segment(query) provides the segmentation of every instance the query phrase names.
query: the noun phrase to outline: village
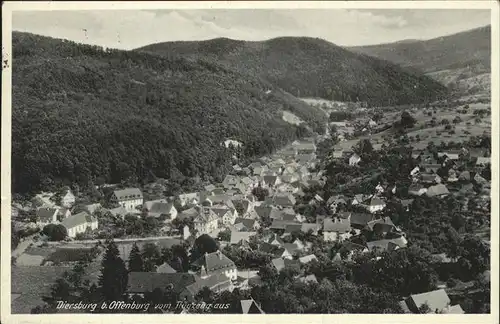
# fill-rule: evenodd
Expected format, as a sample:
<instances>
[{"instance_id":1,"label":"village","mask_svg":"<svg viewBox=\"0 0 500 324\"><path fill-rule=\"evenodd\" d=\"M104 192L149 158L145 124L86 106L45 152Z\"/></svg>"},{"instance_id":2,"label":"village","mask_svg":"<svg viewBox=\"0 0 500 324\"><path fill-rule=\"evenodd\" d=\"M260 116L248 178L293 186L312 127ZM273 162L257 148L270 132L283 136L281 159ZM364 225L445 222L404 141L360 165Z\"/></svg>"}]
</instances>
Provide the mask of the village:
<instances>
[{"instance_id":1,"label":"village","mask_svg":"<svg viewBox=\"0 0 500 324\"><path fill-rule=\"evenodd\" d=\"M461 204L489 217L490 181L481 176L484 169L490 166L488 151L462 149L441 151L435 154L426 149L413 149L411 154L415 167L405 176L411 184L400 199L398 184L378 183L370 193L364 188L350 194L336 194L325 198L316 192L328 182L324 161L363 171L362 153L356 152L354 143L361 140L352 134L354 128L345 122L330 122L340 144L321 153L319 148L330 135L296 141L269 156L262 157L245 166L234 164L232 172L220 183L206 184L203 191L186 193L171 197L159 197L153 194L161 183L152 183L143 188L103 185L110 193L107 206L97 202L80 204L78 195L67 186L58 193L40 193L28 204L13 203L12 221L33 233L22 238L12 254L12 286L13 308L20 312L32 312L34 307L43 304L42 296L50 293L50 286L59 276L93 252L85 277L91 282L98 283L102 254L95 252L104 240L112 238L117 245L122 259L127 263L139 248L153 255L150 265L129 270L126 294L130 298L142 298L156 289L173 288L177 300L192 301L206 286L214 293L235 290L248 290L262 283L261 269L264 265L278 272L293 268L295 280L305 283L320 281L309 269L327 258L329 263L354 262L361 254L379 260L380 253L407 248L411 243L404 225L396 225L384 210L396 201L407 211L413 208L415 199L426 197L438 199L466 194L466 201ZM432 313L465 313L460 304L451 302L447 293L453 288L442 282L434 290L407 296L399 304L404 313L420 313L424 303ZM242 300L238 311L264 313L262 306L251 299ZM436 250L433 256L437 264L458 262L452 257ZM372 119L366 119L363 131L377 125ZM178 253L179 246L183 255L190 260L187 266ZM449 169L445 177L439 171L444 165ZM197 249L198 258L192 262L193 249ZM373 144L373 150L382 150L381 145ZM474 190L478 185L483 189L479 192ZM346 147L347 139L354 144ZM21 215L33 215L24 220ZM314 212L301 213L308 209Z\"/></svg>"}]
</instances>

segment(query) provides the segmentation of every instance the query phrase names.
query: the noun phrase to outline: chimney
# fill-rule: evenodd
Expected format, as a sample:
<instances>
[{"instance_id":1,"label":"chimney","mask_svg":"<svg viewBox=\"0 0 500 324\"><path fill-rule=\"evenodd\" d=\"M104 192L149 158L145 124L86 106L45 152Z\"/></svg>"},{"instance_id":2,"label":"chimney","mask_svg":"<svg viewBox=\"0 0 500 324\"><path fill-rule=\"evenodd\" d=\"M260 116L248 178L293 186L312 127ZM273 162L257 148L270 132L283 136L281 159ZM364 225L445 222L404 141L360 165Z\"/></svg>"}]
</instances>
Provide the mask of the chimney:
<instances>
[{"instance_id":1,"label":"chimney","mask_svg":"<svg viewBox=\"0 0 500 324\"><path fill-rule=\"evenodd\" d=\"M221 254L220 250L219 250L216 252L218 257L219 257L219 260L223 259L222 258L222 252Z\"/></svg>"}]
</instances>

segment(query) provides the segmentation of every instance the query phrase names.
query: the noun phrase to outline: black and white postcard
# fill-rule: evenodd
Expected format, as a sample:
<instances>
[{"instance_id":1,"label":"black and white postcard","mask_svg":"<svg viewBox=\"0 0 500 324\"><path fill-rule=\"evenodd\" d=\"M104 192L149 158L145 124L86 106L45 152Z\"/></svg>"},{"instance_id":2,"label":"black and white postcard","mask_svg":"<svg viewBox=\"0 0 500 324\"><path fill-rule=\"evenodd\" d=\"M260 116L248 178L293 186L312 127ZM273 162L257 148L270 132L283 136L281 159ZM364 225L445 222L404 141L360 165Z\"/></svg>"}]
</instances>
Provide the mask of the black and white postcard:
<instances>
[{"instance_id":1,"label":"black and white postcard","mask_svg":"<svg viewBox=\"0 0 500 324\"><path fill-rule=\"evenodd\" d=\"M498 315L498 69L499 5L497 1L325 2L115 2L5 2L3 15L2 76L2 323L85 323L111 321L138 323L326 322L339 323L494 323Z\"/></svg>"}]
</instances>

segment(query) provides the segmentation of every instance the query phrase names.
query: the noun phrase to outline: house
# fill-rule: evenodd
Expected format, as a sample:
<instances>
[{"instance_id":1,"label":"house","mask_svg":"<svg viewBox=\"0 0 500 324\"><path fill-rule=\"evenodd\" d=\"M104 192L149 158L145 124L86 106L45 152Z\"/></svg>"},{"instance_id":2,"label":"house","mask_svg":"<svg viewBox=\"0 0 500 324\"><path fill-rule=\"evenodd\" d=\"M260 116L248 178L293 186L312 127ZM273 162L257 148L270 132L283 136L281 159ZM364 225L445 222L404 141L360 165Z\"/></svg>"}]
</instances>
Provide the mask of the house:
<instances>
[{"instance_id":1,"label":"house","mask_svg":"<svg viewBox=\"0 0 500 324\"><path fill-rule=\"evenodd\" d=\"M400 201L401 205L405 208L406 211L409 211L412 204L414 200L415 199L404 199Z\"/></svg>"},{"instance_id":2,"label":"house","mask_svg":"<svg viewBox=\"0 0 500 324\"><path fill-rule=\"evenodd\" d=\"M123 207L119 207L111 209L108 210L111 215L113 215L113 217L122 218L123 220L126 215L131 213L131 212Z\"/></svg>"},{"instance_id":3,"label":"house","mask_svg":"<svg viewBox=\"0 0 500 324\"><path fill-rule=\"evenodd\" d=\"M375 188L375 189L378 194L382 194L385 190L383 186L379 183Z\"/></svg>"},{"instance_id":4,"label":"house","mask_svg":"<svg viewBox=\"0 0 500 324\"><path fill-rule=\"evenodd\" d=\"M207 204L210 206L225 206L231 208L235 208L230 196L223 194L213 194L215 195L208 196L203 200L203 204Z\"/></svg>"},{"instance_id":5,"label":"house","mask_svg":"<svg viewBox=\"0 0 500 324\"><path fill-rule=\"evenodd\" d=\"M58 222L58 217L59 209L57 208L45 207L41 207L37 209L36 216L36 224L41 227L45 226L45 225Z\"/></svg>"},{"instance_id":6,"label":"house","mask_svg":"<svg viewBox=\"0 0 500 324\"><path fill-rule=\"evenodd\" d=\"M474 181L478 184L484 185L488 185L489 183L489 181L488 181L484 178L478 173L476 173L474 177Z\"/></svg>"},{"instance_id":7,"label":"house","mask_svg":"<svg viewBox=\"0 0 500 324\"><path fill-rule=\"evenodd\" d=\"M177 271L171 267L168 263L164 262L166 263L164 263L156 268L156 272L159 273L176 273Z\"/></svg>"},{"instance_id":8,"label":"house","mask_svg":"<svg viewBox=\"0 0 500 324\"><path fill-rule=\"evenodd\" d=\"M235 209L233 208L229 208L225 206L221 207L205 207L205 209L210 209L211 212L214 213L219 220L219 224L225 226L233 225L234 224L237 217L237 213Z\"/></svg>"},{"instance_id":9,"label":"house","mask_svg":"<svg viewBox=\"0 0 500 324\"><path fill-rule=\"evenodd\" d=\"M234 231L231 231L230 244L235 245L235 244L239 244L243 242L249 242L251 237L255 236L258 233L256 232Z\"/></svg>"},{"instance_id":10,"label":"house","mask_svg":"<svg viewBox=\"0 0 500 324\"><path fill-rule=\"evenodd\" d=\"M356 244L352 242L348 241L344 241L342 244L341 248L339 249L337 253L332 260L333 261L341 261L344 259L350 261L351 261L353 256L357 253L364 253L368 252L368 248L362 245Z\"/></svg>"},{"instance_id":11,"label":"house","mask_svg":"<svg viewBox=\"0 0 500 324\"><path fill-rule=\"evenodd\" d=\"M245 300L241 300L238 306L239 313L244 314L265 314L261 307L252 299L247 299Z\"/></svg>"},{"instance_id":12,"label":"house","mask_svg":"<svg viewBox=\"0 0 500 324\"><path fill-rule=\"evenodd\" d=\"M271 263L275 269L279 272L287 267L288 268L292 268L298 271L300 271L300 262L297 260L288 259L284 258L276 258L271 261Z\"/></svg>"},{"instance_id":13,"label":"house","mask_svg":"<svg viewBox=\"0 0 500 324\"><path fill-rule=\"evenodd\" d=\"M434 290L434 291L411 295L407 298L400 302L401 307L405 313L421 313L421 308L425 303L428 307L428 313L440 313L444 310L447 309L451 302L449 297L444 289Z\"/></svg>"},{"instance_id":14,"label":"house","mask_svg":"<svg viewBox=\"0 0 500 324\"><path fill-rule=\"evenodd\" d=\"M61 206L66 208L70 208L74 205L75 201L75 197L71 190L68 187L67 190L66 188L61 196Z\"/></svg>"},{"instance_id":15,"label":"house","mask_svg":"<svg viewBox=\"0 0 500 324\"><path fill-rule=\"evenodd\" d=\"M333 159L339 159L343 158L344 155L342 150L336 150L331 152L330 157Z\"/></svg>"},{"instance_id":16,"label":"house","mask_svg":"<svg viewBox=\"0 0 500 324\"><path fill-rule=\"evenodd\" d=\"M257 219L249 218L236 218L236 220L234 222L235 225L240 224L242 224L245 231L255 231L259 229L260 227L260 225Z\"/></svg>"},{"instance_id":17,"label":"house","mask_svg":"<svg viewBox=\"0 0 500 324\"><path fill-rule=\"evenodd\" d=\"M432 186L427 189L426 194L429 197L443 197L448 195L450 193L449 192L446 186L442 184L437 184L439 185Z\"/></svg>"},{"instance_id":18,"label":"house","mask_svg":"<svg viewBox=\"0 0 500 324\"><path fill-rule=\"evenodd\" d=\"M351 225L349 219L343 219L339 217L335 217L334 219L329 218L325 218L323 224L323 235L324 241L342 241L350 237Z\"/></svg>"},{"instance_id":19,"label":"house","mask_svg":"<svg viewBox=\"0 0 500 324\"><path fill-rule=\"evenodd\" d=\"M130 272L128 276L128 283L126 292L130 298L137 296L143 297L156 289L166 290L168 288L172 290L174 294L178 296L185 291L188 286L196 282L196 277L194 274L184 273L138 272Z\"/></svg>"},{"instance_id":20,"label":"house","mask_svg":"<svg viewBox=\"0 0 500 324\"><path fill-rule=\"evenodd\" d=\"M460 181L466 182L470 182L471 180L471 172L467 171L464 171L460 173L458 179Z\"/></svg>"},{"instance_id":21,"label":"house","mask_svg":"<svg viewBox=\"0 0 500 324\"><path fill-rule=\"evenodd\" d=\"M441 183L441 179L442 180L440 176L436 174L435 174L424 173L420 174L420 181L424 184L437 184Z\"/></svg>"},{"instance_id":22,"label":"house","mask_svg":"<svg viewBox=\"0 0 500 324\"><path fill-rule=\"evenodd\" d=\"M278 207L284 208L288 207L292 207L295 205L296 201L293 195L290 194L278 193L274 195L273 200L273 204Z\"/></svg>"},{"instance_id":23,"label":"house","mask_svg":"<svg viewBox=\"0 0 500 324\"><path fill-rule=\"evenodd\" d=\"M290 194L292 195L298 192L299 188L296 187L291 184L287 182L279 184L276 189L278 193L286 194ZM287 176L284 176L281 178L285 178Z\"/></svg>"},{"instance_id":24,"label":"house","mask_svg":"<svg viewBox=\"0 0 500 324\"><path fill-rule=\"evenodd\" d=\"M296 225L299 227L295 229L299 230L300 230L301 226L301 224L293 220L287 220L277 219L273 219L273 221L270 227L268 228L275 230L286 230L287 227L291 225Z\"/></svg>"},{"instance_id":25,"label":"house","mask_svg":"<svg viewBox=\"0 0 500 324\"><path fill-rule=\"evenodd\" d=\"M73 238L80 233L84 233L87 229L94 230L98 228L98 220L86 212L82 212L71 216L63 220L61 224L67 229L68 237Z\"/></svg>"},{"instance_id":26,"label":"house","mask_svg":"<svg viewBox=\"0 0 500 324\"><path fill-rule=\"evenodd\" d=\"M226 175L222 183L225 189L231 189L235 187L239 182L239 178L233 175Z\"/></svg>"},{"instance_id":27,"label":"house","mask_svg":"<svg viewBox=\"0 0 500 324\"><path fill-rule=\"evenodd\" d=\"M317 235L320 228L319 224L315 223L302 223L300 228L301 232L306 233L308 233L310 230L312 233L312 235Z\"/></svg>"},{"instance_id":28,"label":"house","mask_svg":"<svg viewBox=\"0 0 500 324\"><path fill-rule=\"evenodd\" d=\"M410 171L410 176L413 177L417 176L418 175L420 171L420 167L418 166L417 166Z\"/></svg>"},{"instance_id":29,"label":"house","mask_svg":"<svg viewBox=\"0 0 500 324\"><path fill-rule=\"evenodd\" d=\"M272 233L270 237L263 241L266 243L277 246L282 246L284 245L284 241L277 235L278 234Z\"/></svg>"},{"instance_id":30,"label":"house","mask_svg":"<svg viewBox=\"0 0 500 324\"><path fill-rule=\"evenodd\" d=\"M83 209L89 213L89 214L93 214L97 211L101 210L102 208L101 204L99 203L95 203L93 204L89 204L84 206Z\"/></svg>"},{"instance_id":31,"label":"house","mask_svg":"<svg viewBox=\"0 0 500 324\"><path fill-rule=\"evenodd\" d=\"M450 182L457 182L458 180L457 172L455 170L451 169L448 172L448 177L447 181Z\"/></svg>"},{"instance_id":32,"label":"house","mask_svg":"<svg viewBox=\"0 0 500 324\"><path fill-rule=\"evenodd\" d=\"M284 242L283 247L288 253L289 254L293 256L295 253L301 250L297 244L293 243L285 243Z\"/></svg>"},{"instance_id":33,"label":"house","mask_svg":"<svg viewBox=\"0 0 500 324\"><path fill-rule=\"evenodd\" d=\"M296 233L301 232L302 224L298 223L295 223L291 224L286 224L285 226L285 230L283 236L283 237L293 234L291 233Z\"/></svg>"},{"instance_id":34,"label":"house","mask_svg":"<svg viewBox=\"0 0 500 324\"><path fill-rule=\"evenodd\" d=\"M215 251L217 252L207 253L192 264L201 267L202 276L206 275L209 276L216 274L222 273L228 278L232 280L236 280L237 276L237 270L236 266L232 260L231 260L220 251Z\"/></svg>"},{"instance_id":35,"label":"house","mask_svg":"<svg viewBox=\"0 0 500 324\"><path fill-rule=\"evenodd\" d=\"M309 283L313 282L314 283L318 283L318 281L315 275L314 274L310 274L310 275L304 277L300 277L299 280L300 282L305 283Z\"/></svg>"},{"instance_id":36,"label":"house","mask_svg":"<svg viewBox=\"0 0 500 324\"><path fill-rule=\"evenodd\" d=\"M364 228L368 223L374 219L374 215L373 214L365 213L351 213L350 218L350 223L352 228L360 230Z\"/></svg>"},{"instance_id":37,"label":"house","mask_svg":"<svg viewBox=\"0 0 500 324\"><path fill-rule=\"evenodd\" d=\"M423 170L426 172L434 172L434 173L438 171L442 166L441 164L435 163L429 163L425 164L421 164L420 167L421 171Z\"/></svg>"},{"instance_id":38,"label":"house","mask_svg":"<svg viewBox=\"0 0 500 324\"><path fill-rule=\"evenodd\" d=\"M200 201L200 197L199 193L196 192L192 193L180 194L178 197L179 202L181 206L192 205L197 205Z\"/></svg>"},{"instance_id":39,"label":"house","mask_svg":"<svg viewBox=\"0 0 500 324\"><path fill-rule=\"evenodd\" d=\"M192 284L186 287L185 291L180 294L180 299L188 300L189 301L193 301L196 296L202 289L206 287L210 289L214 293L220 293L224 291L232 291L234 288L234 286L230 278L229 278L222 273L212 274L214 275L205 276L203 275Z\"/></svg>"},{"instance_id":40,"label":"house","mask_svg":"<svg viewBox=\"0 0 500 324\"><path fill-rule=\"evenodd\" d=\"M413 185L412 183L408 189L408 194L410 195L417 196L421 196L426 193L428 189L423 186L420 184L416 184L414 183Z\"/></svg>"},{"instance_id":41,"label":"house","mask_svg":"<svg viewBox=\"0 0 500 324\"><path fill-rule=\"evenodd\" d=\"M352 166L359 165L357 164L361 161L361 157L357 154L356 153L352 155L349 159L349 165Z\"/></svg>"},{"instance_id":42,"label":"house","mask_svg":"<svg viewBox=\"0 0 500 324\"><path fill-rule=\"evenodd\" d=\"M58 211L57 219L60 220L66 219L67 218L71 216L71 212L70 209L66 208L59 208Z\"/></svg>"},{"instance_id":43,"label":"house","mask_svg":"<svg viewBox=\"0 0 500 324\"><path fill-rule=\"evenodd\" d=\"M361 204L369 199L373 197L373 195L356 194L353 199L351 203L351 205L356 205Z\"/></svg>"},{"instance_id":44,"label":"house","mask_svg":"<svg viewBox=\"0 0 500 324\"><path fill-rule=\"evenodd\" d=\"M303 142L305 143L300 143L297 145L295 147L296 154L311 154L316 152L316 145L313 143Z\"/></svg>"},{"instance_id":45,"label":"house","mask_svg":"<svg viewBox=\"0 0 500 324\"><path fill-rule=\"evenodd\" d=\"M115 190L111 198L111 201L118 204L128 210L133 210L138 207L143 205L143 195L140 189L136 188L128 188L120 190Z\"/></svg>"},{"instance_id":46,"label":"house","mask_svg":"<svg viewBox=\"0 0 500 324\"><path fill-rule=\"evenodd\" d=\"M400 237L392 239L386 239L368 242L367 241L366 245L369 251L391 251L406 247L407 245L407 241L404 236L400 236Z\"/></svg>"},{"instance_id":47,"label":"house","mask_svg":"<svg viewBox=\"0 0 500 324\"><path fill-rule=\"evenodd\" d=\"M475 164L477 168L478 167L483 167L489 165L491 165L491 158L489 157L478 157Z\"/></svg>"},{"instance_id":48,"label":"house","mask_svg":"<svg viewBox=\"0 0 500 324\"><path fill-rule=\"evenodd\" d=\"M274 175L265 175L264 174L263 179L261 184L263 188L268 188L272 189L276 187L280 182L280 180L278 176Z\"/></svg>"},{"instance_id":49,"label":"house","mask_svg":"<svg viewBox=\"0 0 500 324\"><path fill-rule=\"evenodd\" d=\"M219 219L215 213L209 208L205 207L202 207L197 209L197 216L193 219L194 225L194 229L199 233L197 235L208 234L216 230L219 226Z\"/></svg>"},{"instance_id":50,"label":"house","mask_svg":"<svg viewBox=\"0 0 500 324\"><path fill-rule=\"evenodd\" d=\"M306 264L314 260L317 260L317 257L313 254L312 254L305 256L301 257L298 259L301 264Z\"/></svg>"},{"instance_id":51,"label":"house","mask_svg":"<svg viewBox=\"0 0 500 324\"><path fill-rule=\"evenodd\" d=\"M458 153L446 152L439 152L438 154L438 158L444 158L445 161L451 160L455 161L459 159L459 155Z\"/></svg>"},{"instance_id":52,"label":"house","mask_svg":"<svg viewBox=\"0 0 500 324\"><path fill-rule=\"evenodd\" d=\"M373 196L373 197L363 202L361 205L367 209L370 213L374 213L382 210L385 208L386 204L382 199L376 196Z\"/></svg>"},{"instance_id":53,"label":"house","mask_svg":"<svg viewBox=\"0 0 500 324\"><path fill-rule=\"evenodd\" d=\"M154 217L156 218L165 217L165 222L174 220L178 214L177 210L174 206L173 202L159 201L152 201L144 203L144 206L147 212L149 217Z\"/></svg>"},{"instance_id":54,"label":"house","mask_svg":"<svg viewBox=\"0 0 500 324\"><path fill-rule=\"evenodd\" d=\"M284 247L282 247L267 243L268 242L264 242L260 244L259 249L261 252L272 255L276 258L279 258L292 259L292 253Z\"/></svg>"},{"instance_id":55,"label":"house","mask_svg":"<svg viewBox=\"0 0 500 324\"><path fill-rule=\"evenodd\" d=\"M211 192L214 191L217 187L215 185L211 184L204 186L204 190L209 193L213 193Z\"/></svg>"}]
</instances>

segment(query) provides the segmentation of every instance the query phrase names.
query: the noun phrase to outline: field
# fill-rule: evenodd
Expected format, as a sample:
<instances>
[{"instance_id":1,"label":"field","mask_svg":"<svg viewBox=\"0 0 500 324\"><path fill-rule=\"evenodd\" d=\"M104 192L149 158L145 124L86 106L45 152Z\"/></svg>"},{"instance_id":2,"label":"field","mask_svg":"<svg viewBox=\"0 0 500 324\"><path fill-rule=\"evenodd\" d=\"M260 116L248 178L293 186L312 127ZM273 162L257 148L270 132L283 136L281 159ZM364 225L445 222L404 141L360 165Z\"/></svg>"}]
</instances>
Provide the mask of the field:
<instances>
[{"instance_id":1,"label":"field","mask_svg":"<svg viewBox=\"0 0 500 324\"><path fill-rule=\"evenodd\" d=\"M489 116L479 118L476 122L476 116L472 113L478 109L485 109L489 110L489 104L483 103L471 103L466 113L461 113L465 105L459 105L443 108L437 107L433 109L429 108L414 109L408 110L412 116L416 119L416 125L406 134L410 139L411 145L416 149L424 149L430 141L438 144L442 142L466 142L473 136L481 136L484 132L491 133L491 120ZM386 137L393 137L392 130L387 130L362 136L356 139L352 140L343 141L337 144L336 149L345 149L350 148L354 145L361 139L369 139L373 145L380 145L386 141ZM396 121L400 119L401 111L384 111L383 116L378 123L378 127L393 125ZM450 134L450 130L446 130L444 125L440 124L442 120L448 120L454 132ZM454 124L453 121L459 115L461 122ZM428 125L435 118L435 126Z\"/></svg>"}]
</instances>

